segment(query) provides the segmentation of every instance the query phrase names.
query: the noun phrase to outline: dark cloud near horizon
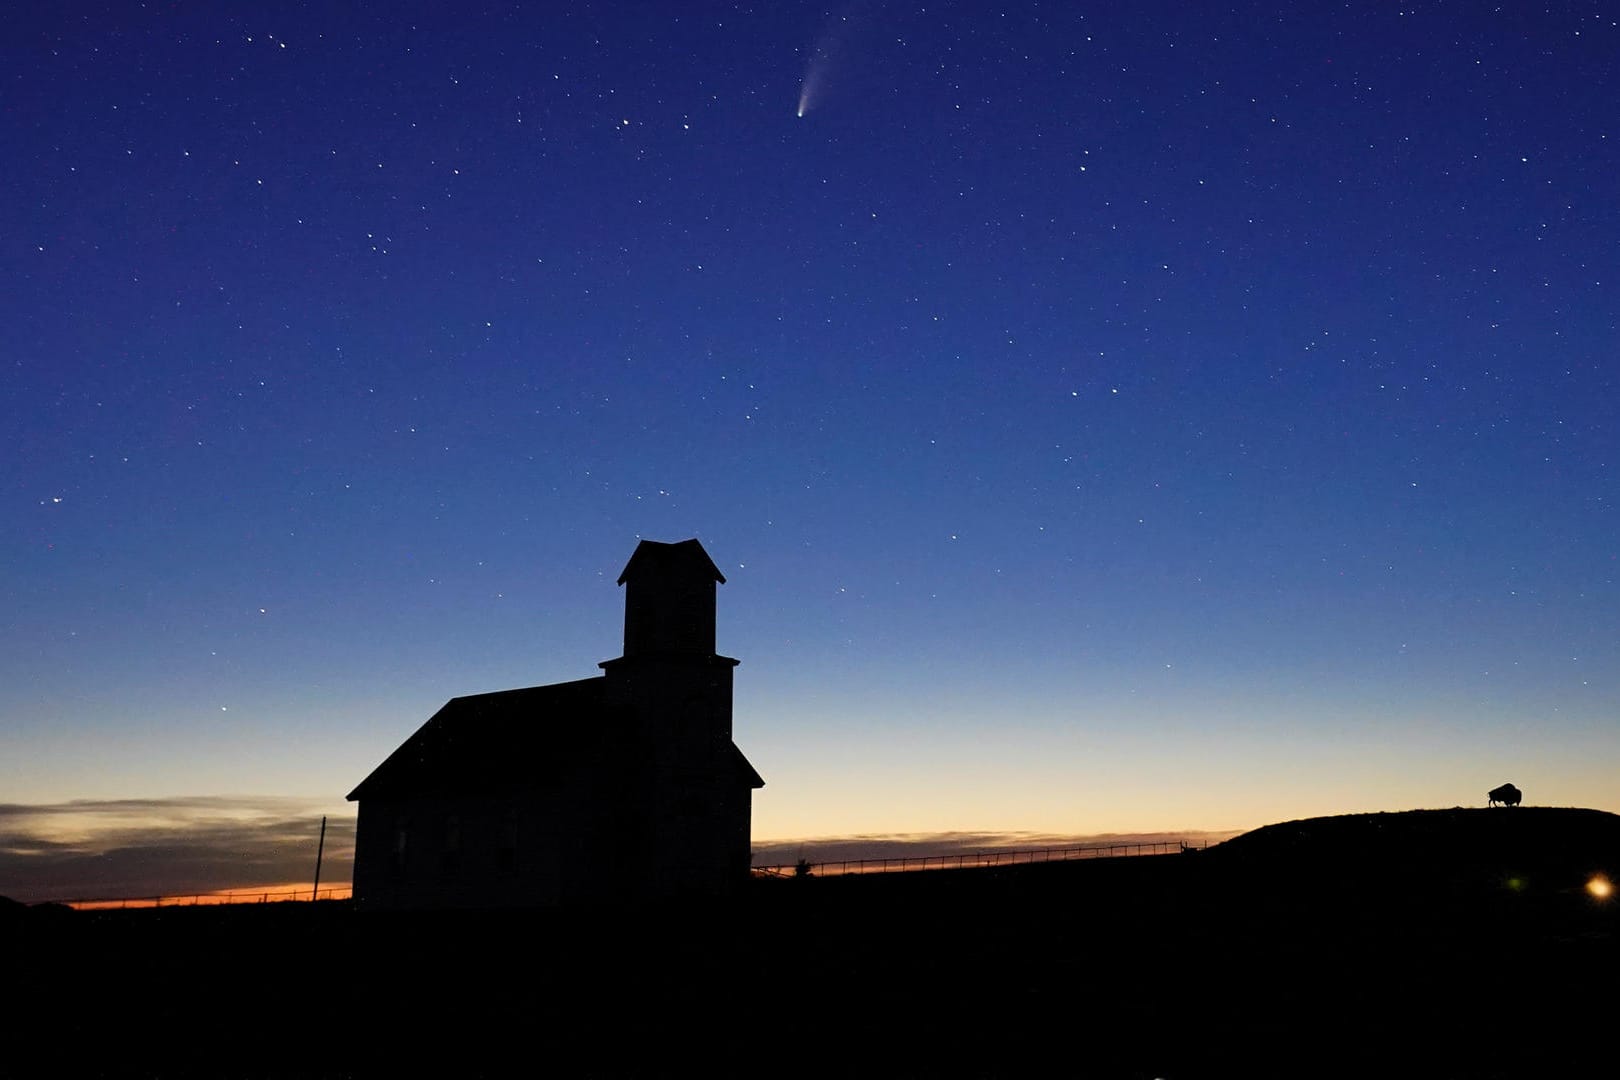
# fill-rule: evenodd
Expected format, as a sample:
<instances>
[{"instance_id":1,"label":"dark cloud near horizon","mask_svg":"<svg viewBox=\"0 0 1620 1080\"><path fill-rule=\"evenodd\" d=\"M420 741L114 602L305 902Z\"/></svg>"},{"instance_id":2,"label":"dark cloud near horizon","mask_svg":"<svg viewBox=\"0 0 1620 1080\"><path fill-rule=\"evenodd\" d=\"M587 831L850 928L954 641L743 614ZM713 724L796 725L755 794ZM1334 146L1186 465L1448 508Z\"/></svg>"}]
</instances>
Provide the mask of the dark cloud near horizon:
<instances>
[{"instance_id":1,"label":"dark cloud near horizon","mask_svg":"<svg viewBox=\"0 0 1620 1080\"><path fill-rule=\"evenodd\" d=\"M83 800L44 805L0 804L0 894L24 902L186 895L310 880L314 871L321 815L318 802L276 797L189 797L169 799ZM346 884L352 873L354 819L329 817L322 868L322 880Z\"/></svg>"}]
</instances>

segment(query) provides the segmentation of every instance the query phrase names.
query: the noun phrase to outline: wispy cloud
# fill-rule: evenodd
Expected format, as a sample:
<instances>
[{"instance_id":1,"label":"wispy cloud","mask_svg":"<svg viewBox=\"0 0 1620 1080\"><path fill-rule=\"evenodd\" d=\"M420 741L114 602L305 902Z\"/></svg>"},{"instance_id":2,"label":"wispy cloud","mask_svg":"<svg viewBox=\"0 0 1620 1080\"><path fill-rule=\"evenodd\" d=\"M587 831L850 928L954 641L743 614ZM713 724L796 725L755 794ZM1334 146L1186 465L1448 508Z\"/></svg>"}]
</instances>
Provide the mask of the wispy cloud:
<instances>
[{"instance_id":1,"label":"wispy cloud","mask_svg":"<svg viewBox=\"0 0 1620 1080\"><path fill-rule=\"evenodd\" d=\"M24 901L188 894L310 880L324 804L297 798L212 796L163 799L81 800L52 804L0 804L0 894ZM354 820L346 814L328 821L322 876L336 883L347 882L352 870Z\"/></svg>"},{"instance_id":2,"label":"wispy cloud","mask_svg":"<svg viewBox=\"0 0 1620 1080\"><path fill-rule=\"evenodd\" d=\"M815 863L843 862L867 859L914 859L926 856L954 857L960 855L1058 848L1186 842L1213 844L1237 834L1233 831L1212 832L1191 830L1179 832L1078 834L1059 834L1028 832L953 832L863 835L760 841L753 843L753 866L787 865L802 859Z\"/></svg>"}]
</instances>

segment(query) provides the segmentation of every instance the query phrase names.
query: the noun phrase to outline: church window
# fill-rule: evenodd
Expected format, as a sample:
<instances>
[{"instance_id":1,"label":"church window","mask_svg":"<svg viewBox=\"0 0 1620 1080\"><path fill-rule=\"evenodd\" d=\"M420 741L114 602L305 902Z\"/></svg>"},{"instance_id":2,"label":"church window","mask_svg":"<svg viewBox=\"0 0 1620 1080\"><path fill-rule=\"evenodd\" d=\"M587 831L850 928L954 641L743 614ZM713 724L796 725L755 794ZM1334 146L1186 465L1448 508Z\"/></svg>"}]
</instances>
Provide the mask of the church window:
<instances>
[{"instance_id":1,"label":"church window","mask_svg":"<svg viewBox=\"0 0 1620 1080\"><path fill-rule=\"evenodd\" d=\"M393 862L396 870L404 870L407 864L407 860L409 841L409 818L402 817L397 820L394 838L393 855Z\"/></svg>"}]
</instances>

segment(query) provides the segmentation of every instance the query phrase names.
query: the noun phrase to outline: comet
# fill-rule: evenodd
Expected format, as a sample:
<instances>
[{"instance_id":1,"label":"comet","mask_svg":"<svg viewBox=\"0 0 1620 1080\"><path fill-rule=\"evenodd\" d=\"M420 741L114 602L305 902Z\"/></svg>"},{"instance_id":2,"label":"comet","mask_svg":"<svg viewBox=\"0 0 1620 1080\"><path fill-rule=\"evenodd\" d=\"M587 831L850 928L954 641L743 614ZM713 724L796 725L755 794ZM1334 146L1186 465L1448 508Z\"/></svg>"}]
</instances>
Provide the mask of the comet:
<instances>
[{"instance_id":1,"label":"comet","mask_svg":"<svg viewBox=\"0 0 1620 1080\"><path fill-rule=\"evenodd\" d=\"M818 49L807 66L801 85L796 115L802 119L812 107L814 99L822 80L822 51Z\"/></svg>"},{"instance_id":2,"label":"comet","mask_svg":"<svg viewBox=\"0 0 1620 1080\"><path fill-rule=\"evenodd\" d=\"M795 115L802 119L821 103L829 73L841 68L852 36L859 32L859 25L869 13L867 0L849 0L840 13L827 19L809 53L800 86Z\"/></svg>"}]
</instances>

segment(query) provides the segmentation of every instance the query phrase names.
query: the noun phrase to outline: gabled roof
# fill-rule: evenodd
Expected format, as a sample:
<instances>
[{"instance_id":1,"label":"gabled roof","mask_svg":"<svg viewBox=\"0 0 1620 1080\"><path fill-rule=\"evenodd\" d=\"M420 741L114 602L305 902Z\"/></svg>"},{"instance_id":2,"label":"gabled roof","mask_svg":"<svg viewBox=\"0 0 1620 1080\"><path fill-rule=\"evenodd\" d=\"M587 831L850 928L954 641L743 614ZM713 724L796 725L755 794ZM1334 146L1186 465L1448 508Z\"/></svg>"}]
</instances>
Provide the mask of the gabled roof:
<instances>
[{"instance_id":1,"label":"gabled roof","mask_svg":"<svg viewBox=\"0 0 1620 1080\"><path fill-rule=\"evenodd\" d=\"M605 679L598 677L563 683L453 698L398 748L347 796L350 801L366 797L481 792L534 785L580 766L584 758L599 758L603 763L623 745L631 719L629 710L604 703Z\"/></svg>"},{"instance_id":2,"label":"gabled roof","mask_svg":"<svg viewBox=\"0 0 1620 1080\"><path fill-rule=\"evenodd\" d=\"M542 786L589 768L596 783L631 782L628 766L645 746L646 734L638 725L634 708L605 702L606 678L600 676L571 682L452 698L348 794L347 800L489 793ZM765 783L733 742L731 749L738 780L760 789Z\"/></svg>"},{"instance_id":3,"label":"gabled roof","mask_svg":"<svg viewBox=\"0 0 1620 1080\"><path fill-rule=\"evenodd\" d=\"M724 584L726 580L697 539L693 538L675 543L641 540L617 581L620 586L632 578L645 576L673 580L684 577L711 580Z\"/></svg>"}]
</instances>

